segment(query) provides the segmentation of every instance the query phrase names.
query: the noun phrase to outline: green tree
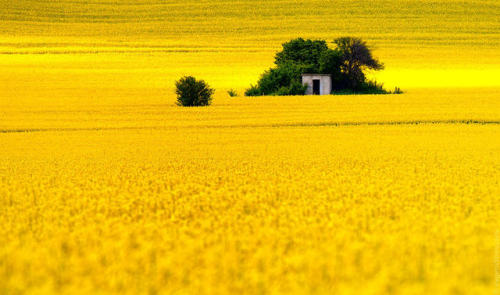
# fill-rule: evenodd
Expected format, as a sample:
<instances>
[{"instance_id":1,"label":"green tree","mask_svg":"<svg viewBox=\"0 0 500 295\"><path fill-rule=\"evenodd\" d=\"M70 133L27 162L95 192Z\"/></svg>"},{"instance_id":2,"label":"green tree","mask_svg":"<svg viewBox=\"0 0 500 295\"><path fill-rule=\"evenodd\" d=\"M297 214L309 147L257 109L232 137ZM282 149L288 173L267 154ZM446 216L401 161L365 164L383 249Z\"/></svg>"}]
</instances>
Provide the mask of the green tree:
<instances>
[{"instance_id":1,"label":"green tree","mask_svg":"<svg viewBox=\"0 0 500 295\"><path fill-rule=\"evenodd\" d=\"M371 50L365 42L359 38L347 37L341 37L334 41L337 47L336 49L340 52L342 58L340 68L341 72L345 76L348 83L348 88L355 90L359 88L362 84L366 82L366 77L363 71L367 69L376 70L380 70L384 69L384 65L372 56Z\"/></svg>"},{"instance_id":2,"label":"green tree","mask_svg":"<svg viewBox=\"0 0 500 295\"><path fill-rule=\"evenodd\" d=\"M181 77L181 79L175 83L176 87L177 100L177 104L181 106L206 106L210 105L212 100L212 96L215 91L214 89L210 88L206 82L202 80L198 80L191 76Z\"/></svg>"}]
</instances>

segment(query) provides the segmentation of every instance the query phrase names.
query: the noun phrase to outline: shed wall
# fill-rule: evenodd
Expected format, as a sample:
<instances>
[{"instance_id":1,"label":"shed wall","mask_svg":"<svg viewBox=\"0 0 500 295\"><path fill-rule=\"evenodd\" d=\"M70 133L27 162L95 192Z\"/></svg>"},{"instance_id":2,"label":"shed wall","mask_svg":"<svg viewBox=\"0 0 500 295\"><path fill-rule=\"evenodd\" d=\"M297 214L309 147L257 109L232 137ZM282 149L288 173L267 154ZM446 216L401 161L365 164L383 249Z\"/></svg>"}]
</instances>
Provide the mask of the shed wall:
<instances>
[{"instance_id":1,"label":"shed wall","mask_svg":"<svg viewBox=\"0 0 500 295\"><path fill-rule=\"evenodd\" d=\"M331 94L332 88L331 76L327 75L302 75L302 84L304 85L308 85L308 87L306 91L306 95L312 95L313 93L313 80L320 80L320 95L327 95Z\"/></svg>"}]
</instances>

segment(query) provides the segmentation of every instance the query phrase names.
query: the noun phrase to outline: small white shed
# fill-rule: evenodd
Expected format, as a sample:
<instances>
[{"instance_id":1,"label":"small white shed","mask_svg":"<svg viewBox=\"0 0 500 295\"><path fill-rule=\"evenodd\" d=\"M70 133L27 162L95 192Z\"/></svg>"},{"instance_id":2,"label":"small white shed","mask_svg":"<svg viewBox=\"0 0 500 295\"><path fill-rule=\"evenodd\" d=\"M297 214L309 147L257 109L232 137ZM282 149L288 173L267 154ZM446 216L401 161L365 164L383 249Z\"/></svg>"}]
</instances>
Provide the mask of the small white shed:
<instances>
[{"instance_id":1,"label":"small white shed","mask_svg":"<svg viewBox=\"0 0 500 295\"><path fill-rule=\"evenodd\" d=\"M331 75L325 74L302 74L302 84L308 86L306 91L306 95L327 95L331 94L332 90L332 86Z\"/></svg>"}]
</instances>

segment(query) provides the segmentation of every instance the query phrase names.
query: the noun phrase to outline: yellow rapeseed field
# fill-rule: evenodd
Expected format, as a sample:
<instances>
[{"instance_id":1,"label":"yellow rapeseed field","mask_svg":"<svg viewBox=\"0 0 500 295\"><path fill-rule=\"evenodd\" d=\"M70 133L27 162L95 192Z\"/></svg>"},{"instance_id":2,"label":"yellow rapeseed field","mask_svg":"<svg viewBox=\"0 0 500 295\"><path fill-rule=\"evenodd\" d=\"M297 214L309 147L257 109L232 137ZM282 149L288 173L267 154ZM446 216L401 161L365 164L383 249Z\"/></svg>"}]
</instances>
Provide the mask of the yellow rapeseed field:
<instances>
[{"instance_id":1,"label":"yellow rapeseed field","mask_svg":"<svg viewBox=\"0 0 500 295\"><path fill-rule=\"evenodd\" d=\"M0 294L491 294L500 292L500 50L499 2L495 0L307 0L166 1L162 0L20 1L0 0ZM229 98L225 90L234 88L240 93L271 65L280 44L296 37L332 39L346 35L362 37L374 46L374 54L386 63L386 70L373 76L389 87L401 86L405 95ZM205 108L181 108L174 105L173 81L188 73L205 80L217 90L213 105Z\"/></svg>"},{"instance_id":2,"label":"yellow rapeseed field","mask_svg":"<svg viewBox=\"0 0 500 295\"><path fill-rule=\"evenodd\" d=\"M209 108L180 108L172 105L112 106L11 110L5 111L0 139L0 293L131 294L145 293L190 294L492 294L495 283L495 249L498 245L498 198L500 194L500 104L497 95L488 90L450 91L439 94L424 92L394 96L350 96L238 99L219 99L219 103Z\"/></svg>"}]
</instances>

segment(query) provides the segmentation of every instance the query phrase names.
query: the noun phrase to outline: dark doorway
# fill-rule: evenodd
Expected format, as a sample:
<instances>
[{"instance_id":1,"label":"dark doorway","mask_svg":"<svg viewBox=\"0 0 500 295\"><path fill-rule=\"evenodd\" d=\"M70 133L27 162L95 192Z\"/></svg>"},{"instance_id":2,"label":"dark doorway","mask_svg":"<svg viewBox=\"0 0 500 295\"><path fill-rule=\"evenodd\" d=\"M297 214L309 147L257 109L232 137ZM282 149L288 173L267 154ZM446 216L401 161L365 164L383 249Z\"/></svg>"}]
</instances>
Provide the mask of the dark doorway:
<instances>
[{"instance_id":1,"label":"dark doorway","mask_svg":"<svg viewBox=\"0 0 500 295\"><path fill-rule=\"evenodd\" d=\"M313 79L313 95L320 95L320 80L318 79Z\"/></svg>"}]
</instances>

